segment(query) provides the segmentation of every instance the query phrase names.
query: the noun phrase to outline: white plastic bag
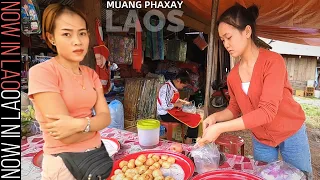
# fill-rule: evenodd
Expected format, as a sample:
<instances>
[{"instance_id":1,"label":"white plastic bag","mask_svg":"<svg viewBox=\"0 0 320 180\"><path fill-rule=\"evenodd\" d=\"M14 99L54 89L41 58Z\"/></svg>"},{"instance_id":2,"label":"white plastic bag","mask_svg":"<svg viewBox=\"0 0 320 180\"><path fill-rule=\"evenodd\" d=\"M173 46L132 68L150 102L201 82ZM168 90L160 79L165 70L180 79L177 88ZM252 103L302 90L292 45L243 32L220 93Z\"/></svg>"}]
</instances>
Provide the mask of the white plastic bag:
<instances>
[{"instance_id":1,"label":"white plastic bag","mask_svg":"<svg viewBox=\"0 0 320 180\"><path fill-rule=\"evenodd\" d=\"M182 107L182 111L187 113L196 114L197 110L196 105L195 107L195 103L193 100L192 103L183 105Z\"/></svg>"},{"instance_id":2,"label":"white plastic bag","mask_svg":"<svg viewBox=\"0 0 320 180\"><path fill-rule=\"evenodd\" d=\"M214 143L209 143L204 146L199 148L197 148L191 151L191 156L194 160L194 161L196 168L196 172L200 174L203 173L210 171L216 170L219 166L220 158L220 153L217 147Z\"/></svg>"},{"instance_id":3,"label":"white plastic bag","mask_svg":"<svg viewBox=\"0 0 320 180\"><path fill-rule=\"evenodd\" d=\"M268 164L256 170L255 175L256 175L264 179L273 180L304 180L307 178L306 177L303 172L289 164L283 161L281 161L279 160Z\"/></svg>"}]
</instances>

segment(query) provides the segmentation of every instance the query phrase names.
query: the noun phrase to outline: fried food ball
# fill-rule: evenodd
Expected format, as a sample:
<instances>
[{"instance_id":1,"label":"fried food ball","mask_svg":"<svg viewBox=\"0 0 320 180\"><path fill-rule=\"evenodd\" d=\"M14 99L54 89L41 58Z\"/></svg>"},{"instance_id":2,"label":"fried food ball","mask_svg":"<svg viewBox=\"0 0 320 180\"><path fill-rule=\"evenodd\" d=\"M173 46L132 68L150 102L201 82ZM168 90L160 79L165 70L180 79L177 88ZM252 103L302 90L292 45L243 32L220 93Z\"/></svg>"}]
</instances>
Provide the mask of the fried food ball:
<instances>
[{"instance_id":1,"label":"fried food ball","mask_svg":"<svg viewBox=\"0 0 320 180\"><path fill-rule=\"evenodd\" d=\"M172 177L168 176L164 178L166 179L164 180L176 180Z\"/></svg>"},{"instance_id":2,"label":"fried food ball","mask_svg":"<svg viewBox=\"0 0 320 180\"><path fill-rule=\"evenodd\" d=\"M122 169L123 174L124 173L129 169L128 166L124 166Z\"/></svg>"},{"instance_id":3,"label":"fried food ball","mask_svg":"<svg viewBox=\"0 0 320 180\"><path fill-rule=\"evenodd\" d=\"M167 155L162 155L161 158L162 160L167 161L168 157Z\"/></svg>"},{"instance_id":4,"label":"fried food ball","mask_svg":"<svg viewBox=\"0 0 320 180\"><path fill-rule=\"evenodd\" d=\"M162 167L166 169L169 169L171 167L171 163L170 163L166 161L162 163Z\"/></svg>"},{"instance_id":5,"label":"fried food ball","mask_svg":"<svg viewBox=\"0 0 320 180\"><path fill-rule=\"evenodd\" d=\"M116 169L114 172L115 175L122 174L123 173L122 169Z\"/></svg>"},{"instance_id":6,"label":"fried food ball","mask_svg":"<svg viewBox=\"0 0 320 180\"><path fill-rule=\"evenodd\" d=\"M151 158L149 158L149 160L148 158L145 164L145 165L150 166L151 166L156 162Z\"/></svg>"},{"instance_id":7,"label":"fried food ball","mask_svg":"<svg viewBox=\"0 0 320 180\"><path fill-rule=\"evenodd\" d=\"M160 156L156 155L153 155L152 158L155 162L158 162L160 160Z\"/></svg>"},{"instance_id":8,"label":"fried food ball","mask_svg":"<svg viewBox=\"0 0 320 180\"><path fill-rule=\"evenodd\" d=\"M155 180L164 180L165 179L164 176L158 176L153 179Z\"/></svg>"},{"instance_id":9,"label":"fried food ball","mask_svg":"<svg viewBox=\"0 0 320 180\"><path fill-rule=\"evenodd\" d=\"M143 165L143 161L142 163L141 161L137 159L136 161L135 159L135 165L138 167Z\"/></svg>"},{"instance_id":10,"label":"fried food ball","mask_svg":"<svg viewBox=\"0 0 320 180\"><path fill-rule=\"evenodd\" d=\"M132 172L128 171L126 173L125 171L125 176L132 179L136 174Z\"/></svg>"},{"instance_id":11,"label":"fried food ball","mask_svg":"<svg viewBox=\"0 0 320 180\"><path fill-rule=\"evenodd\" d=\"M140 174L140 175L145 173L148 169L145 165L141 166L140 166L138 170L138 174Z\"/></svg>"},{"instance_id":12,"label":"fried food ball","mask_svg":"<svg viewBox=\"0 0 320 180\"><path fill-rule=\"evenodd\" d=\"M139 155L137 159L138 160L143 163L145 163L147 159L148 158L144 155Z\"/></svg>"},{"instance_id":13,"label":"fried food ball","mask_svg":"<svg viewBox=\"0 0 320 180\"><path fill-rule=\"evenodd\" d=\"M152 175L153 170L149 169L143 174L148 174Z\"/></svg>"},{"instance_id":14,"label":"fried food ball","mask_svg":"<svg viewBox=\"0 0 320 180\"><path fill-rule=\"evenodd\" d=\"M141 175L137 174L133 177L133 180L138 180L140 176Z\"/></svg>"},{"instance_id":15,"label":"fried food ball","mask_svg":"<svg viewBox=\"0 0 320 180\"><path fill-rule=\"evenodd\" d=\"M161 164L165 161L161 159L157 162L161 165L163 165Z\"/></svg>"},{"instance_id":16,"label":"fried food ball","mask_svg":"<svg viewBox=\"0 0 320 180\"><path fill-rule=\"evenodd\" d=\"M143 174L137 179L140 180L153 180L153 176L150 174Z\"/></svg>"},{"instance_id":17,"label":"fried food ball","mask_svg":"<svg viewBox=\"0 0 320 180\"><path fill-rule=\"evenodd\" d=\"M168 162L172 164L176 163L175 162L175 158L171 157L169 157L167 161Z\"/></svg>"},{"instance_id":18,"label":"fried food ball","mask_svg":"<svg viewBox=\"0 0 320 180\"><path fill-rule=\"evenodd\" d=\"M129 169L131 169L135 168L135 161L134 160L132 161L130 160L127 166L128 166Z\"/></svg>"},{"instance_id":19,"label":"fried food ball","mask_svg":"<svg viewBox=\"0 0 320 180\"><path fill-rule=\"evenodd\" d=\"M156 169L160 169L161 166L159 162L155 162L153 165Z\"/></svg>"},{"instance_id":20,"label":"fried food ball","mask_svg":"<svg viewBox=\"0 0 320 180\"><path fill-rule=\"evenodd\" d=\"M119 164L119 166L122 170L123 167L128 165L128 162L126 161L121 161Z\"/></svg>"},{"instance_id":21,"label":"fried food ball","mask_svg":"<svg viewBox=\"0 0 320 180\"><path fill-rule=\"evenodd\" d=\"M125 176L124 174L120 174L116 175L116 176L114 180L122 180L126 177Z\"/></svg>"},{"instance_id":22,"label":"fried food ball","mask_svg":"<svg viewBox=\"0 0 320 180\"><path fill-rule=\"evenodd\" d=\"M162 171L159 169L157 169L153 171L152 174L154 178L158 177L159 176L163 176Z\"/></svg>"}]
</instances>

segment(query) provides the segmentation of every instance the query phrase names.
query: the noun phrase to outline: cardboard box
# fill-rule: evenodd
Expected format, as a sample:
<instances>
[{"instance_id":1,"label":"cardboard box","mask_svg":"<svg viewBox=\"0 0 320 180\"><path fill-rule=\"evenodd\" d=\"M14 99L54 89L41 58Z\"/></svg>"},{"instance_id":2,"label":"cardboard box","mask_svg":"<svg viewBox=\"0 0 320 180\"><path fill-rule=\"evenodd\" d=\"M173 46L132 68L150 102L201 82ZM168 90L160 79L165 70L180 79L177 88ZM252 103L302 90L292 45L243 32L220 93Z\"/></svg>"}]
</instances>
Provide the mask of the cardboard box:
<instances>
[{"instance_id":1,"label":"cardboard box","mask_svg":"<svg viewBox=\"0 0 320 180\"><path fill-rule=\"evenodd\" d=\"M295 95L297 96L304 97L304 91L302 90L295 90Z\"/></svg>"}]
</instances>

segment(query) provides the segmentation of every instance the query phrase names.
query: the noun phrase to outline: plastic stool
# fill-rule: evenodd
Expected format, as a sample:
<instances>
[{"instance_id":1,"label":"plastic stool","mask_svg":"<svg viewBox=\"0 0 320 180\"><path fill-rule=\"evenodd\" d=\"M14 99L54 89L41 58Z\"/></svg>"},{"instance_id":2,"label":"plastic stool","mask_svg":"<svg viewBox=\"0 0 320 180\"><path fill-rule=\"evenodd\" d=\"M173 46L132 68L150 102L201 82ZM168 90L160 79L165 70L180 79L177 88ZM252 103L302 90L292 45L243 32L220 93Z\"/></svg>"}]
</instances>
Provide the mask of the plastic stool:
<instances>
[{"instance_id":1,"label":"plastic stool","mask_svg":"<svg viewBox=\"0 0 320 180\"><path fill-rule=\"evenodd\" d=\"M182 139L182 143L184 139L184 132L183 125L182 123L174 122L170 122L160 121L160 124L165 127L167 131L166 134L167 140L171 140L170 141L172 140L173 129L179 126L181 126L182 131L181 135Z\"/></svg>"},{"instance_id":2,"label":"plastic stool","mask_svg":"<svg viewBox=\"0 0 320 180\"><path fill-rule=\"evenodd\" d=\"M244 141L240 136L228 135L220 135L216 141L214 142L219 145L219 148L221 152L224 152L226 147L227 148L228 148L230 152L230 154L238 154L238 149L241 148L241 155L244 156Z\"/></svg>"}]
</instances>

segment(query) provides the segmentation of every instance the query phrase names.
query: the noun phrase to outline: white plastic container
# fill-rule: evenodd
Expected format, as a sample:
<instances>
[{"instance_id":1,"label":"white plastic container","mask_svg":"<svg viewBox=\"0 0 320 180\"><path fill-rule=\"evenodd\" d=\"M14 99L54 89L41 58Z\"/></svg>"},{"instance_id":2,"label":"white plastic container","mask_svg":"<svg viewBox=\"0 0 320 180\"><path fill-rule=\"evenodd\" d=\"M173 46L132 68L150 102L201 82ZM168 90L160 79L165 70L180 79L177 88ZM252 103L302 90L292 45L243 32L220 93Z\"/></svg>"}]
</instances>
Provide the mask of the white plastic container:
<instances>
[{"instance_id":1,"label":"white plastic container","mask_svg":"<svg viewBox=\"0 0 320 180\"><path fill-rule=\"evenodd\" d=\"M313 80L308 80L307 83L307 87L314 87L315 81Z\"/></svg>"},{"instance_id":2,"label":"white plastic container","mask_svg":"<svg viewBox=\"0 0 320 180\"><path fill-rule=\"evenodd\" d=\"M315 97L320 99L320 90L316 90L315 89L314 94Z\"/></svg>"},{"instance_id":3,"label":"white plastic container","mask_svg":"<svg viewBox=\"0 0 320 180\"><path fill-rule=\"evenodd\" d=\"M138 136L139 143L142 148L144 148L148 149L157 147L158 143L159 145L160 133L160 121L152 119L147 119L143 120L140 120L137 122Z\"/></svg>"}]
</instances>

